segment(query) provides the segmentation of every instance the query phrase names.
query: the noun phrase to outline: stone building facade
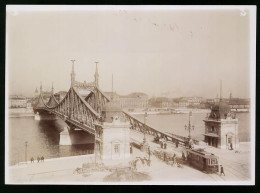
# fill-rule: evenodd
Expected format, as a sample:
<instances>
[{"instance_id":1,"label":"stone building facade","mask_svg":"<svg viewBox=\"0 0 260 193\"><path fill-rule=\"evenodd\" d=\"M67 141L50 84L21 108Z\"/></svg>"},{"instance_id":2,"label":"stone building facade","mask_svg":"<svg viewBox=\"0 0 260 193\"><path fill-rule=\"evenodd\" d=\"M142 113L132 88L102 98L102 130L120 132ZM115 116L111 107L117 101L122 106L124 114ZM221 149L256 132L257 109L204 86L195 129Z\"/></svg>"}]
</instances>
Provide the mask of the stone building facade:
<instances>
[{"instance_id":1,"label":"stone building facade","mask_svg":"<svg viewBox=\"0 0 260 193\"><path fill-rule=\"evenodd\" d=\"M113 101L108 103L104 107L102 111L101 120L95 124L95 130L96 134L95 141L95 151L96 157L100 160L106 165L124 165L129 162L130 154L130 123L125 120L122 110L119 104Z\"/></svg>"},{"instance_id":2,"label":"stone building facade","mask_svg":"<svg viewBox=\"0 0 260 193\"><path fill-rule=\"evenodd\" d=\"M205 142L206 142L211 146L223 149L234 149L238 147L239 146L238 127L238 120L235 115L230 110L230 108L227 103L220 101L221 102L217 103L212 107L211 112L207 119L204 120L205 124L205 132L204 134L205 138Z\"/></svg>"}]
</instances>

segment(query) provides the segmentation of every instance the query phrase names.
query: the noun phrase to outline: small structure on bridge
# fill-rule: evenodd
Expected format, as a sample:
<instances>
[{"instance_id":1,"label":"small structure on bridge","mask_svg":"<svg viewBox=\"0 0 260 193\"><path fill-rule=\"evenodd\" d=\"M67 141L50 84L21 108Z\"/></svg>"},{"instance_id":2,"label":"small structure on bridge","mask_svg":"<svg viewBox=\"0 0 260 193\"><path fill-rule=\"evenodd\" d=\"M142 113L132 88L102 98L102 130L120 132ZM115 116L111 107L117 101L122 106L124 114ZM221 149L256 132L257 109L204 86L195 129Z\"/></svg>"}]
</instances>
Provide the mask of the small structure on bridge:
<instances>
[{"instance_id":1,"label":"small structure on bridge","mask_svg":"<svg viewBox=\"0 0 260 193\"><path fill-rule=\"evenodd\" d=\"M126 121L125 117L119 104L114 101L110 101L104 106L102 110L100 122L95 124L95 153L97 158L100 158L105 165L124 165L128 163L130 156L130 123Z\"/></svg>"}]
</instances>

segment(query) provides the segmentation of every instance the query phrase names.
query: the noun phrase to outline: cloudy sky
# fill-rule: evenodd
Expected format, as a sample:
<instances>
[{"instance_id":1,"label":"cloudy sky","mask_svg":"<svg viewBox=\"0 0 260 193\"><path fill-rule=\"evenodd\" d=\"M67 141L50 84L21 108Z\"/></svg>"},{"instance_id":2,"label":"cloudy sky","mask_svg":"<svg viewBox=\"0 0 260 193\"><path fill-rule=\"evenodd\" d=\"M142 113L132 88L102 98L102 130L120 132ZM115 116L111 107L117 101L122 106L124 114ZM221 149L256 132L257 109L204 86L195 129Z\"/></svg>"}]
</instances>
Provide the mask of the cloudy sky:
<instances>
[{"instance_id":1,"label":"cloudy sky","mask_svg":"<svg viewBox=\"0 0 260 193\"><path fill-rule=\"evenodd\" d=\"M55 91L68 90L70 86L71 59L75 59L76 81L94 81L95 61L99 62L100 87L104 91L110 91L112 73L114 78L114 88L118 94L128 94L132 92L144 92L151 96L166 96L170 97L189 96L201 96L213 99L219 92L220 79L223 84L223 97L228 97L231 90L234 97L250 97L250 27L249 10L234 9L230 10L212 10L177 9L169 7L162 9L155 7L89 7L81 6L79 10L59 6L60 9L51 9L43 7L8 6L7 12L6 28L7 32L6 63L8 70L8 80L9 94L21 94L27 96L32 96L36 87L39 87L41 80L44 88L49 90L53 81Z\"/></svg>"}]
</instances>

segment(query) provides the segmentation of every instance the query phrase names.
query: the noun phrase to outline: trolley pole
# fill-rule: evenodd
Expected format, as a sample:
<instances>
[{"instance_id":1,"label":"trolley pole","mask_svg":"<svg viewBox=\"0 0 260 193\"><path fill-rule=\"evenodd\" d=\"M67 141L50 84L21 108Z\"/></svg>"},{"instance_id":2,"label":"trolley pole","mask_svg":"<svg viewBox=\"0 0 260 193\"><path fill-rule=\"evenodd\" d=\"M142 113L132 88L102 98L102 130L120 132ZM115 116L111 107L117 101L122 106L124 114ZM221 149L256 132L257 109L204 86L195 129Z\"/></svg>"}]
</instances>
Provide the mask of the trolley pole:
<instances>
[{"instance_id":1,"label":"trolley pole","mask_svg":"<svg viewBox=\"0 0 260 193\"><path fill-rule=\"evenodd\" d=\"M147 116L147 112L145 112L144 119L144 125L146 125ZM144 135L143 142L146 143L146 142L145 129L144 131Z\"/></svg>"}]
</instances>

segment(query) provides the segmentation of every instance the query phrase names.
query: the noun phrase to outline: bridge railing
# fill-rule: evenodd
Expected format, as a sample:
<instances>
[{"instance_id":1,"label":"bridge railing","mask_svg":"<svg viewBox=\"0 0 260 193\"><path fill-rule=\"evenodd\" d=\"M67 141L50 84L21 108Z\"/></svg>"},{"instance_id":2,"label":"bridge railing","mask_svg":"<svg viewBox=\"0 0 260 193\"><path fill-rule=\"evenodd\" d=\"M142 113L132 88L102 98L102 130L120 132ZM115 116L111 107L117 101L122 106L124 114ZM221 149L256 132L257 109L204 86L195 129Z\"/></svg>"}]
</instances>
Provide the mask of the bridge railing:
<instances>
[{"instance_id":1,"label":"bridge railing","mask_svg":"<svg viewBox=\"0 0 260 193\"><path fill-rule=\"evenodd\" d=\"M129 120L131 125L131 129L133 129L143 133L145 132L145 133L153 136L158 137L166 138L167 141L170 141L174 143L178 142L181 145L186 146L186 145L189 140L189 138L182 136L174 134L170 134L160 131L157 130L146 124L145 124L132 116L126 112L123 112L125 115ZM196 145L199 141L198 140L194 140L193 138L193 141Z\"/></svg>"}]
</instances>

